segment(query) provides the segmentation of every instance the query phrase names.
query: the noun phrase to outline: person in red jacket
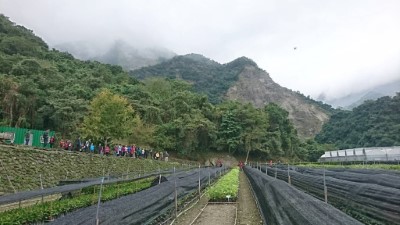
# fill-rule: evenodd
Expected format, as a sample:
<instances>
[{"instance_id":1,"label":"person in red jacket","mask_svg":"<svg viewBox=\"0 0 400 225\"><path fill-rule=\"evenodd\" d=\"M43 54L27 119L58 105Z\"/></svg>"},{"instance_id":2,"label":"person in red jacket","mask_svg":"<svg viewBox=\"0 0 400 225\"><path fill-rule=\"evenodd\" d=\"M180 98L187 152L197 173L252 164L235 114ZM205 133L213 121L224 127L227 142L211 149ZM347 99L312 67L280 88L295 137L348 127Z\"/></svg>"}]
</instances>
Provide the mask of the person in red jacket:
<instances>
[{"instance_id":1,"label":"person in red jacket","mask_svg":"<svg viewBox=\"0 0 400 225\"><path fill-rule=\"evenodd\" d=\"M109 145L105 145L107 146L104 148L104 153L108 156L110 153L110 149Z\"/></svg>"},{"instance_id":2,"label":"person in red jacket","mask_svg":"<svg viewBox=\"0 0 400 225\"><path fill-rule=\"evenodd\" d=\"M243 169L244 165L243 161L240 161L238 166L239 166L241 170Z\"/></svg>"},{"instance_id":3,"label":"person in red jacket","mask_svg":"<svg viewBox=\"0 0 400 225\"><path fill-rule=\"evenodd\" d=\"M53 135L50 139L49 144L50 144L50 148L53 148L53 146L55 142L55 138Z\"/></svg>"}]
</instances>

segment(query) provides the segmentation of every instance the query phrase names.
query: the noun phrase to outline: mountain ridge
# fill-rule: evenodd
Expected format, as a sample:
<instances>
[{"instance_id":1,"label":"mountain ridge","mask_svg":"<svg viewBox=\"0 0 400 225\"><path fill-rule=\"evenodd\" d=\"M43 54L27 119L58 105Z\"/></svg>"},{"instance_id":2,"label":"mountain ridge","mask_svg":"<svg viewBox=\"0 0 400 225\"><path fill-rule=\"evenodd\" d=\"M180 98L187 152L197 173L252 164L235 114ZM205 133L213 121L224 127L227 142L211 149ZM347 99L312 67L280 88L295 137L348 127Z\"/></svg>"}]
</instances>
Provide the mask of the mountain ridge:
<instances>
[{"instance_id":1,"label":"mountain ridge","mask_svg":"<svg viewBox=\"0 0 400 225\"><path fill-rule=\"evenodd\" d=\"M320 100L325 102L335 107L341 108L345 109L350 110L360 105L367 100L375 100L381 97L388 96L395 96L397 92L400 92L400 79L396 79L398 80L391 81L387 83L375 86L362 91L346 95L346 96L338 98L326 100L323 98L319 98Z\"/></svg>"},{"instance_id":2,"label":"mountain ridge","mask_svg":"<svg viewBox=\"0 0 400 225\"><path fill-rule=\"evenodd\" d=\"M293 122L300 136L304 138L309 138L314 136L321 130L322 126L329 118L331 107L306 97L299 92L295 92L281 86L273 81L267 72L259 68L257 64L252 60L243 56L225 64L218 63L201 55L192 53L187 55L177 56L171 59L156 65L143 68L129 72L132 76L139 79L143 79L151 77L164 77L172 79L182 79L192 83L195 91L205 94L209 97L211 102L217 103L224 99L251 103L257 107L262 107L270 103L275 103L279 105L289 112L289 117Z\"/></svg>"}]
</instances>

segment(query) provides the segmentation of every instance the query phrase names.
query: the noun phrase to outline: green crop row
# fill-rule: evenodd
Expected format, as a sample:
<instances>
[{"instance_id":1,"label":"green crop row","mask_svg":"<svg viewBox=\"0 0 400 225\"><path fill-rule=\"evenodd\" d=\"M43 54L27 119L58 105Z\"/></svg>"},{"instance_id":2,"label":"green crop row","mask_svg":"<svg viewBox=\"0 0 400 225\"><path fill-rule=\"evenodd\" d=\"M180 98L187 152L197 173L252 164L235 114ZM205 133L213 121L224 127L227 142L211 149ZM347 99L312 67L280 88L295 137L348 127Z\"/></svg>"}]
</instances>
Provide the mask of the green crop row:
<instances>
[{"instance_id":1,"label":"green crop row","mask_svg":"<svg viewBox=\"0 0 400 225\"><path fill-rule=\"evenodd\" d=\"M42 221L48 221L64 213L77 209L90 206L97 203L100 187L99 186L83 189L81 195L71 198L62 199L55 201L42 203L24 208L20 208L0 213L0 224L8 224L12 225L25 224L29 224ZM134 193L150 187L152 178L149 178L141 180L123 183L112 184L103 186L101 201L106 201L114 199L124 195L126 195Z\"/></svg>"},{"instance_id":2,"label":"green crop row","mask_svg":"<svg viewBox=\"0 0 400 225\"><path fill-rule=\"evenodd\" d=\"M220 179L215 185L208 189L207 193L210 200L211 201L236 201L238 193L239 181L239 170L238 168L234 168ZM227 196L229 196L229 200L228 198Z\"/></svg>"}]
</instances>

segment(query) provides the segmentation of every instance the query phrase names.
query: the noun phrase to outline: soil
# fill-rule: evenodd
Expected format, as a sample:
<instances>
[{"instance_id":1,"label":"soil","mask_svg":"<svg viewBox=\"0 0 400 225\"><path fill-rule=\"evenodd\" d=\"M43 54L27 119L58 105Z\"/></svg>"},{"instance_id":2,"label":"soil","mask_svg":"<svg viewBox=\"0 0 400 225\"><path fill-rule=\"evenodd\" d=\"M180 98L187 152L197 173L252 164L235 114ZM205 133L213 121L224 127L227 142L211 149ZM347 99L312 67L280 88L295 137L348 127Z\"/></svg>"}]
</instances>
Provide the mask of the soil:
<instances>
[{"instance_id":1,"label":"soil","mask_svg":"<svg viewBox=\"0 0 400 225\"><path fill-rule=\"evenodd\" d=\"M245 225L258 225L263 223L251 191L251 188L245 175L241 170L239 177L239 194L237 204L213 204L211 203L207 205L208 199L205 194L191 209L179 216L173 224L176 225L187 225L191 224L196 225L208 225L213 224L230 225L235 224L235 217L237 213L236 224Z\"/></svg>"},{"instance_id":2,"label":"soil","mask_svg":"<svg viewBox=\"0 0 400 225\"><path fill-rule=\"evenodd\" d=\"M236 210L237 207L236 204L208 204L199 217L198 217L193 225L208 225L212 224L225 225L230 225L235 224Z\"/></svg>"}]
</instances>

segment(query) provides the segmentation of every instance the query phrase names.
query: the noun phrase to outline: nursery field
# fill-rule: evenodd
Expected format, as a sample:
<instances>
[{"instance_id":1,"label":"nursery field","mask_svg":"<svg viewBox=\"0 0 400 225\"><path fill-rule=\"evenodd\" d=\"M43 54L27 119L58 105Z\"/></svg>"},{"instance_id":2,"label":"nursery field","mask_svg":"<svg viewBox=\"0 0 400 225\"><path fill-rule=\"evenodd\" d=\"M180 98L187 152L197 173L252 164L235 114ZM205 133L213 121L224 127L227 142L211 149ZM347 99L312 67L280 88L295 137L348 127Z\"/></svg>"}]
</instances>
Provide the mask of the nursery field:
<instances>
[{"instance_id":1,"label":"nursery field","mask_svg":"<svg viewBox=\"0 0 400 225\"><path fill-rule=\"evenodd\" d=\"M223 168L202 168L185 172L181 172L167 177L168 180L157 185L132 195L128 195L111 201L106 202L100 205L99 216L98 216L100 224L158 224L161 222L168 221L171 216L173 216L175 201L175 193L181 207L185 198L197 191L199 187L199 179L203 188L208 185L210 179L214 179L221 174ZM59 217L49 224L96 224L96 217L97 205L92 206L77 210ZM175 184L176 186L176 194L175 191Z\"/></svg>"},{"instance_id":2,"label":"nursery field","mask_svg":"<svg viewBox=\"0 0 400 225\"><path fill-rule=\"evenodd\" d=\"M322 202L325 200L324 187L324 173L327 193L327 203L331 205L352 217L365 224L400 224L400 172L395 170L354 169L338 168L319 169L300 167L290 167L281 165L277 167L258 167L254 170L260 170L259 175L263 174L268 183L275 181L275 177L279 180L284 181L282 185L290 182L295 189L306 193Z\"/></svg>"},{"instance_id":3,"label":"nursery field","mask_svg":"<svg viewBox=\"0 0 400 225\"><path fill-rule=\"evenodd\" d=\"M147 175L148 178L114 179L106 180L103 185L103 193L99 206L97 202L100 189L99 180L84 180L80 183L2 196L0 200L3 204L45 195L60 193L68 197L51 202L43 202L36 206L31 206L0 213L0 218L13 224L30 224L34 222L54 224L95 224L97 220L101 224L170 224L183 225L190 221L197 225L210 224L210 220L222 224L250 224L246 220L254 224L283 225L323 224L336 225L342 224L355 225L367 224L372 225L400 224L400 172L395 170L332 168L325 169L279 165L275 167L268 167L264 166L244 167L244 174L237 168L229 170L223 167L210 167L198 168L186 171L164 171L164 177L156 173ZM260 211L261 218L255 214L250 218L245 206L249 206L251 202L255 203L252 209L253 213ZM79 192L78 196L69 196L65 194ZM324 185L327 195L327 203L325 203ZM246 187L244 180L248 180L249 185ZM198 211L190 213L192 207ZM251 191L243 195L247 189Z\"/></svg>"},{"instance_id":4,"label":"nursery field","mask_svg":"<svg viewBox=\"0 0 400 225\"><path fill-rule=\"evenodd\" d=\"M246 167L245 171L256 194L257 198L262 210L262 213L268 225L305 225L303 224L314 225L327 224L334 225L336 224L359 225L363 224L339 210L297 189L278 179L273 178L258 170L258 169Z\"/></svg>"}]
</instances>

